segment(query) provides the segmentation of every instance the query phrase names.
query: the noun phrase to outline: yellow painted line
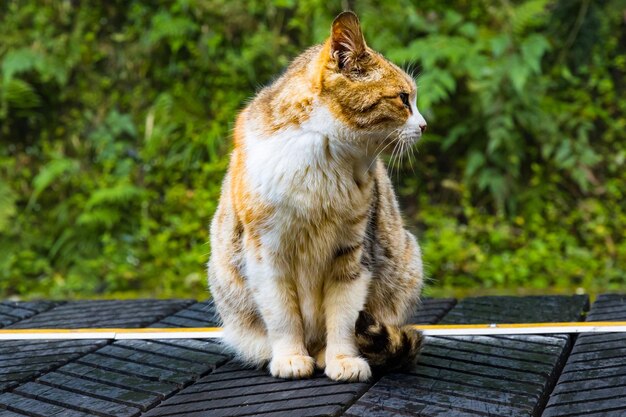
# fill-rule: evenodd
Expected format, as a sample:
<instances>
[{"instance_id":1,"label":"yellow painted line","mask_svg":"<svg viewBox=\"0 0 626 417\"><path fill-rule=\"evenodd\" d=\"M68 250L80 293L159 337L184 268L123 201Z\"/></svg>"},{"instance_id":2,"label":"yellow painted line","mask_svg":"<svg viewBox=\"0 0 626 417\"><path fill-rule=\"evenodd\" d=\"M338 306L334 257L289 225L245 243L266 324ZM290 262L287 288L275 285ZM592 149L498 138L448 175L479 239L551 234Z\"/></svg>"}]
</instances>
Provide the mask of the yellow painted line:
<instances>
[{"instance_id":1,"label":"yellow painted line","mask_svg":"<svg viewBox=\"0 0 626 417\"><path fill-rule=\"evenodd\" d=\"M166 339L189 338L195 339L210 338L222 338L222 328L216 327L200 328L91 328L69 329L0 329L0 340L68 339ZM432 336L506 335L517 334L548 334L571 333L618 332L626 332L626 321L610 322L571 322L549 323L499 323L448 325L414 325L415 330L421 330L425 335Z\"/></svg>"},{"instance_id":2,"label":"yellow painted line","mask_svg":"<svg viewBox=\"0 0 626 417\"><path fill-rule=\"evenodd\" d=\"M496 323L484 324L452 325L417 325L413 327L420 330L426 335L433 336L459 336L482 335L501 335L524 334L550 334L573 333L591 333L626 332L626 321L612 322L604 321L602 322L563 322L541 323L508 323L500 324Z\"/></svg>"}]
</instances>

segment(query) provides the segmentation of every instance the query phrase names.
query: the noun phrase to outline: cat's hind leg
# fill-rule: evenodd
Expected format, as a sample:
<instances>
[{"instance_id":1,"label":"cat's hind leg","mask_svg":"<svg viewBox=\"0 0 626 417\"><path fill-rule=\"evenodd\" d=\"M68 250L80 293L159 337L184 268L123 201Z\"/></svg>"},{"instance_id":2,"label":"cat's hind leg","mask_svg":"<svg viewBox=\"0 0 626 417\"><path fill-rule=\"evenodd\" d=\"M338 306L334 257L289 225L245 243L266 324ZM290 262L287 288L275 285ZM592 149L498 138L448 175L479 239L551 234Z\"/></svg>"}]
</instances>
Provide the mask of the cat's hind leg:
<instances>
[{"instance_id":1,"label":"cat's hind leg","mask_svg":"<svg viewBox=\"0 0 626 417\"><path fill-rule=\"evenodd\" d=\"M219 256L216 252L209 264L209 279L214 300L218 308L223 329L223 344L243 362L249 365L260 367L265 365L271 358L271 345L266 331L251 294L245 285L244 280L237 271L227 265L221 265L218 261Z\"/></svg>"},{"instance_id":2,"label":"cat's hind leg","mask_svg":"<svg viewBox=\"0 0 626 417\"><path fill-rule=\"evenodd\" d=\"M259 368L264 367L271 359L271 345L265 331L258 326L241 325L240 323L232 323L228 324L224 324L223 340L224 344L232 349L240 360L245 363Z\"/></svg>"},{"instance_id":3,"label":"cat's hind leg","mask_svg":"<svg viewBox=\"0 0 626 417\"><path fill-rule=\"evenodd\" d=\"M408 317L419 303L419 296L423 282L423 272L420 248L414 236L403 229L404 239L395 239L401 245L396 257L377 259L378 275L373 281L364 311L360 313L355 328L359 350L372 366L389 370L409 367L416 362L424 340L422 333L405 324Z\"/></svg>"}]
</instances>

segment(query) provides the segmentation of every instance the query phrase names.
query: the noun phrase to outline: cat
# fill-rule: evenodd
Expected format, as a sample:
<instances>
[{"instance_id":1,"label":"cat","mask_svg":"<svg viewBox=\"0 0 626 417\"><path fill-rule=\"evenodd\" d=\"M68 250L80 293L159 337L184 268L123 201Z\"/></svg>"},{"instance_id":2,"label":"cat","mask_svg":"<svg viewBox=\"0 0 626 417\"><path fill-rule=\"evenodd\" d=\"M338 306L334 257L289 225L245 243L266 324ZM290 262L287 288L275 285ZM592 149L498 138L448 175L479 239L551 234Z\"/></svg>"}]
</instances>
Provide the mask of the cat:
<instances>
[{"instance_id":1,"label":"cat","mask_svg":"<svg viewBox=\"0 0 626 417\"><path fill-rule=\"evenodd\" d=\"M282 76L258 94L237 116L234 132L234 146L218 207L211 224L211 253L208 265L209 285L224 328L224 342L246 363L261 366L268 364L271 375L282 378L305 378L312 375L316 364L331 380L366 381L372 376L372 366L392 368L413 362L422 344L422 334L402 325L418 302L423 280L421 253L416 238L405 229L387 171L377 154L383 147L415 144L427 126L416 105L416 86L413 78L366 45L358 18L353 12L343 12L333 21L327 42L310 48L295 59Z\"/></svg>"}]
</instances>

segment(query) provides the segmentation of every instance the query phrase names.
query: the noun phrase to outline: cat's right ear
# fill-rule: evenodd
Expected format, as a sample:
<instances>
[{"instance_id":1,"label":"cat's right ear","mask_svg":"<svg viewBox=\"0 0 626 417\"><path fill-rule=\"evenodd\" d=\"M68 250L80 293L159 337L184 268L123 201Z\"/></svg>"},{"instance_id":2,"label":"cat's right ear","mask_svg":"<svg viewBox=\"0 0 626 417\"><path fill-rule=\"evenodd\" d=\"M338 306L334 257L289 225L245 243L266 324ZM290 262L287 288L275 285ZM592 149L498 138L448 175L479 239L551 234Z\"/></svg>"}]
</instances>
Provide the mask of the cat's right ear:
<instances>
[{"instance_id":1,"label":"cat's right ear","mask_svg":"<svg viewBox=\"0 0 626 417\"><path fill-rule=\"evenodd\" d=\"M337 63L339 69L343 71L350 71L356 67L358 68L358 62L366 53L366 44L358 18L355 13L348 11L340 13L334 20L331 29L331 56Z\"/></svg>"}]
</instances>

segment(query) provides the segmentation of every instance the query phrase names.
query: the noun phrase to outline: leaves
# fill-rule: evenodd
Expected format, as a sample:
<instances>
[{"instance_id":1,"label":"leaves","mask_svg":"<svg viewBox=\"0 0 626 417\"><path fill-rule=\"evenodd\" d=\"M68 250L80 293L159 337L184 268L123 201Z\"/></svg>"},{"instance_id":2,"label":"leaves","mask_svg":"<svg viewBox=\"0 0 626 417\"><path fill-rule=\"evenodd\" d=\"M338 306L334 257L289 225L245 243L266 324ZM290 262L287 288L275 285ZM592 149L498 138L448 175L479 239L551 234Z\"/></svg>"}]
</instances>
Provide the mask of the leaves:
<instances>
[{"instance_id":1,"label":"leaves","mask_svg":"<svg viewBox=\"0 0 626 417\"><path fill-rule=\"evenodd\" d=\"M10 186L2 180L0 178L0 233L6 231L11 223L10 223L12 218L16 213L16 206L17 196Z\"/></svg>"},{"instance_id":2,"label":"leaves","mask_svg":"<svg viewBox=\"0 0 626 417\"><path fill-rule=\"evenodd\" d=\"M103 205L123 205L135 201L141 201L142 196L145 191L131 184L118 184L109 188L102 188L95 191L92 194L85 204L85 209L89 210L95 207Z\"/></svg>"},{"instance_id":3,"label":"leaves","mask_svg":"<svg viewBox=\"0 0 626 417\"><path fill-rule=\"evenodd\" d=\"M101 2L82 9L65 3L8 0L0 28L0 290L5 295L83 296L98 294L111 297L116 291L165 296L206 294L204 267L210 251L207 228L216 206L231 147L230 137L236 114L258 90L282 72L291 59L312 44L323 42L341 5L316 1L233 1ZM626 45L622 40L622 2L592 2L577 27L581 1L533 0L500 3L459 1L414 3L408 0L375 2L367 0L355 4L369 44L394 62L417 73L418 105L430 125L415 159L394 176L410 226L417 226L434 284L453 289L463 286L500 287L590 286L623 288L626 262L625 132Z\"/></svg>"},{"instance_id":4,"label":"leaves","mask_svg":"<svg viewBox=\"0 0 626 417\"><path fill-rule=\"evenodd\" d=\"M54 183L65 178L70 175L77 173L79 169L79 164L77 161L70 159L58 159L50 161L47 165L43 166L40 172L33 178L33 190L28 203L29 208L33 206L39 196L43 191Z\"/></svg>"},{"instance_id":5,"label":"leaves","mask_svg":"<svg viewBox=\"0 0 626 417\"><path fill-rule=\"evenodd\" d=\"M44 58L41 54L36 52L29 48L22 48L13 51L9 51L3 58L1 67L3 83L7 83L15 77L13 75L40 68L44 65Z\"/></svg>"},{"instance_id":6,"label":"leaves","mask_svg":"<svg viewBox=\"0 0 626 417\"><path fill-rule=\"evenodd\" d=\"M17 109L32 109L40 106L41 100L39 96L30 84L20 79L12 79L6 81L0 91L2 98L2 102L4 106L8 106Z\"/></svg>"}]
</instances>

